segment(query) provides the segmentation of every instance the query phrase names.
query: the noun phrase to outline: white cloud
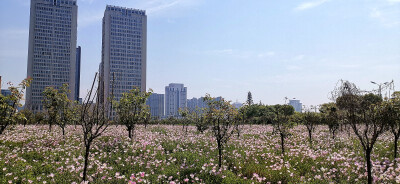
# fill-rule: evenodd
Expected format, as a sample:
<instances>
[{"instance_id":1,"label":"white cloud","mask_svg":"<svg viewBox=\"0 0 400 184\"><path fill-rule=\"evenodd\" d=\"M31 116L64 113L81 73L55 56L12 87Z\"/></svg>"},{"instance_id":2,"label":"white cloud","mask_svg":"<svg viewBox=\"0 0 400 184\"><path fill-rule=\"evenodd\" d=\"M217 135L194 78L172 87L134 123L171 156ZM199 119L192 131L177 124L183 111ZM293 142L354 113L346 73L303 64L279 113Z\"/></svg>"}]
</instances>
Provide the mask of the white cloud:
<instances>
[{"instance_id":1,"label":"white cloud","mask_svg":"<svg viewBox=\"0 0 400 184\"><path fill-rule=\"evenodd\" d=\"M400 25L400 13L399 9L392 9L391 6L386 6L388 7L377 8L373 8L370 13L370 17L379 21L383 26L388 27L394 27ZM393 1L395 0L391 0ZM395 4L394 6L396 6ZM400 0L399 1L400 3Z\"/></svg>"},{"instance_id":2,"label":"white cloud","mask_svg":"<svg viewBox=\"0 0 400 184\"><path fill-rule=\"evenodd\" d=\"M165 11L171 10L175 8L182 7L190 7L198 5L201 0L148 0L138 6L146 10L147 15L148 14L152 14L161 13Z\"/></svg>"},{"instance_id":3,"label":"white cloud","mask_svg":"<svg viewBox=\"0 0 400 184\"><path fill-rule=\"evenodd\" d=\"M317 0L319 1L314 1L304 2L299 5L296 8L295 6L295 10L300 11L313 8L321 5L324 3L330 1L328 0Z\"/></svg>"}]
</instances>

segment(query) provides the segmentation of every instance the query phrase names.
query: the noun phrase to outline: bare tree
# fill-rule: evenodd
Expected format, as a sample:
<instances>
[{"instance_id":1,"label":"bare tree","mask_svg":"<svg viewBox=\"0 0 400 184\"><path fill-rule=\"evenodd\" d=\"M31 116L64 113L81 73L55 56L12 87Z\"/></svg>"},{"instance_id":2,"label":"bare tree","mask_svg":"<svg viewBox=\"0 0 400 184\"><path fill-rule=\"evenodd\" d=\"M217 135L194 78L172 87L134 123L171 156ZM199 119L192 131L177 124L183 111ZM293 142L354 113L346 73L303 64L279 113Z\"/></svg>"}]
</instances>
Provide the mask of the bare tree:
<instances>
[{"instance_id":1,"label":"bare tree","mask_svg":"<svg viewBox=\"0 0 400 184\"><path fill-rule=\"evenodd\" d=\"M234 128L236 123L237 117L236 117L238 113L236 108L231 105L229 101L225 101L223 98L220 100L216 100L208 94L206 94L205 100L208 104L208 108L205 113L206 119L209 125L211 126L213 134L217 142L218 152L218 165L221 169L222 161L222 154L223 150L232 134L234 133Z\"/></svg>"},{"instance_id":2,"label":"bare tree","mask_svg":"<svg viewBox=\"0 0 400 184\"><path fill-rule=\"evenodd\" d=\"M95 139L102 135L103 132L107 129L110 124L109 118L107 115L108 109L105 108L110 107L111 110L112 108L113 89L114 85L114 78L112 84L112 92L111 96L106 103L100 103L100 97L99 93L101 89L99 84L104 82L102 78L100 77L97 78L97 72L96 74L93 83L88 95L83 103L81 111L82 111L81 116L80 123L82 127L83 131L83 139L85 148L84 163L83 177L83 181L87 181L87 171L89 160L90 149L92 144ZM98 79L98 84L96 90L94 90L96 79ZM96 103L92 103L95 101L96 99Z\"/></svg>"}]
</instances>

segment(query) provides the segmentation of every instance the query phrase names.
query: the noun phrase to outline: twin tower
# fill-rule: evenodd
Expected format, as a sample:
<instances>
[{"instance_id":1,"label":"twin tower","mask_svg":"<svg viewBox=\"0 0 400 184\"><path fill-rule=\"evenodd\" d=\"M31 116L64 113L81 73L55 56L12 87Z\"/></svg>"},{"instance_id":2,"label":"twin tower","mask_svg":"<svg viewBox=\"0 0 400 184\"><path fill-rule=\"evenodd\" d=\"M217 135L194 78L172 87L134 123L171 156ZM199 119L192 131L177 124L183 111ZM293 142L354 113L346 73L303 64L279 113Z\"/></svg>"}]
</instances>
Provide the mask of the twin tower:
<instances>
[{"instance_id":1,"label":"twin tower","mask_svg":"<svg viewBox=\"0 0 400 184\"><path fill-rule=\"evenodd\" d=\"M77 46L77 22L78 8L76 0L31 0L30 17L30 22L27 76L33 78L32 84L27 90L26 103L26 107L36 112L44 110L42 103L43 97L42 93L46 87L50 86L58 88L67 83L71 92L68 97L72 100L79 100L79 96L81 55L81 48ZM102 99L106 99L111 93L113 74L115 78L114 83L114 95L117 100L121 99L122 93L129 91L134 86L140 87L141 90L146 90L146 69L147 27L147 17L145 11L140 10L107 5L102 22L102 45L101 62L99 66L99 75L104 81L104 85L101 90Z\"/></svg>"}]
</instances>

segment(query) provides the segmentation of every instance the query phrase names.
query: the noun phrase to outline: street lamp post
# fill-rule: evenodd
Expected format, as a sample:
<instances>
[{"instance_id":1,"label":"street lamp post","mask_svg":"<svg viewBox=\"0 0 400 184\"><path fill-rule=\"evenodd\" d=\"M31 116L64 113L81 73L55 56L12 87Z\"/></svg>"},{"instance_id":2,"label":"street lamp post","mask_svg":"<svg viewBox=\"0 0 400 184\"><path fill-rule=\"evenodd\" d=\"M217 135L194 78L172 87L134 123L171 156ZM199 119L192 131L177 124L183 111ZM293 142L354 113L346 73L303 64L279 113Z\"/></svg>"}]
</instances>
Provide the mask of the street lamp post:
<instances>
[{"instance_id":1,"label":"street lamp post","mask_svg":"<svg viewBox=\"0 0 400 184\"><path fill-rule=\"evenodd\" d=\"M380 97L382 98L381 89L382 91L382 85L385 85L390 84L388 82L382 83L379 84L373 81L370 82L373 84L379 85L378 86L378 92Z\"/></svg>"}]
</instances>

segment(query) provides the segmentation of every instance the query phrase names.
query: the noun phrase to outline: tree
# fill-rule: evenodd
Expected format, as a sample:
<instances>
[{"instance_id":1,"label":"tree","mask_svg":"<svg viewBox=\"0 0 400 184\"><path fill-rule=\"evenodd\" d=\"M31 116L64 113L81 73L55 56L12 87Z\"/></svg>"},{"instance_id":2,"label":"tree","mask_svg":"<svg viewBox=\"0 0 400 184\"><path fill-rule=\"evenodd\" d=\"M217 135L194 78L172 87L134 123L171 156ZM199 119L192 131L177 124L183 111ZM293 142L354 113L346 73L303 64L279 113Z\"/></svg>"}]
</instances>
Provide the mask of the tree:
<instances>
[{"instance_id":1,"label":"tree","mask_svg":"<svg viewBox=\"0 0 400 184\"><path fill-rule=\"evenodd\" d=\"M200 108L196 107L196 109L189 113L189 119L195 124L197 131L201 132L199 133L204 133L204 131L208 129L209 125L208 125L205 117L205 113L203 113L207 110L204 108Z\"/></svg>"},{"instance_id":2,"label":"tree","mask_svg":"<svg viewBox=\"0 0 400 184\"><path fill-rule=\"evenodd\" d=\"M393 135L394 139L393 141L394 143L394 154L393 156L395 161L396 161L398 150L398 143L400 136L400 92L397 92L393 93L392 98L387 100L382 104L383 108L381 113L382 117L381 117L388 125L390 131Z\"/></svg>"},{"instance_id":3,"label":"tree","mask_svg":"<svg viewBox=\"0 0 400 184\"><path fill-rule=\"evenodd\" d=\"M146 129L147 129L147 126L151 120L151 115L150 110L148 106L149 105L146 105L142 112L141 118L142 116L142 121Z\"/></svg>"},{"instance_id":4,"label":"tree","mask_svg":"<svg viewBox=\"0 0 400 184\"><path fill-rule=\"evenodd\" d=\"M294 113L294 108L291 106L286 104L284 105L277 104L277 105L272 106L271 111L272 109L273 115L272 113L270 117L274 128L274 132L278 134L279 134L280 138L281 142L280 140L281 145L282 155L284 155L285 151L284 143L286 138L290 135L290 130L293 126L293 124L290 120L291 117Z\"/></svg>"},{"instance_id":5,"label":"tree","mask_svg":"<svg viewBox=\"0 0 400 184\"><path fill-rule=\"evenodd\" d=\"M236 123L237 117L236 119L238 113L236 108L231 105L229 101L225 101L223 98L220 100L216 100L206 93L205 100L208 105L208 108L205 113L205 117L208 124L211 126L213 134L217 142L218 154L218 165L221 169L222 161L222 154L223 150L232 134L234 133L234 128Z\"/></svg>"},{"instance_id":6,"label":"tree","mask_svg":"<svg viewBox=\"0 0 400 184\"><path fill-rule=\"evenodd\" d=\"M189 117L189 112L188 108L181 108L183 109L179 109L178 112L180 116L181 116L180 121L182 124L182 132L184 129L186 133L187 133L187 127L189 124L189 120L188 115ZM185 126L186 126L186 130L185 130Z\"/></svg>"},{"instance_id":7,"label":"tree","mask_svg":"<svg viewBox=\"0 0 400 184\"><path fill-rule=\"evenodd\" d=\"M254 104L253 101L251 92L249 90L247 97L247 99L246 104L249 105L249 106Z\"/></svg>"},{"instance_id":8,"label":"tree","mask_svg":"<svg viewBox=\"0 0 400 184\"><path fill-rule=\"evenodd\" d=\"M63 84L59 90L52 87L46 87L43 93L44 98L43 100L43 104L47 112L48 118L47 120L49 124L49 131L51 131L52 124L54 123L58 125L62 130L63 137L65 134L65 129L66 125L73 121L72 120L74 115L72 111L72 104L71 100L68 99L68 93L70 93L70 90L68 88L68 84Z\"/></svg>"},{"instance_id":9,"label":"tree","mask_svg":"<svg viewBox=\"0 0 400 184\"><path fill-rule=\"evenodd\" d=\"M339 113L335 103L331 102L332 103L328 103L322 104L319 110L321 113L321 117L323 122L328 125L329 131L331 133L332 137L332 139L335 139L335 136L336 132L339 128Z\"/></svg>"},{"instance_id":10,"label":"tree","mask_svg":"<svg viewBox=\"0 0 400 184\"><path fill-rule=\"evenodd\" d=\"M308 132L309 140L310 145L312 145L312 134L314 131L316 126L320 121L321 119L319 114L320 113L307 111L303 113L303 117L304 119L303 123L306 127Z\"/></svg>"},{"instance_id":11,"label":"tree","mask_svg":"<svg viewBox=\"0 0 400 184\"><path fill-rule=\"evenodd\" d=\"M93 95L95 83L97 78L97 72L93 81L92 86L88 94L81 107L80 119L80 123L82 127L83 133L83 140L85 149L84 158L83 181L87 181L87 172L89 160L90 149L92 144L95 139L102 135L103 132L107 129L110 124L110 119L107 115L108 113L107 107L113 108L113 104L114 74L113 77L111 98L110 96L104 104L100 103L93 103L94 99L98 99L95 101L100 102L100 88L100 84L104 82L102 78L98 77L98 85L97 89Z\"/></svg>"},{"instance_id":12,"label":"tree","mask_svg":"<svg viewBox=\"0 0 400 184\"><path fill-rule=\"evenodd\" d=\"M117 106L117 112L119 120L119 124L120 123L126 126L128 133L130 139L132 140L132 135L134 132L136 124L140 123L140 122L146 114L142 112L146 110L146 102L147 98L151 95L152 91L146 92L141 92L139 88L136 87L126 93L123 93L121 98Z\"/></svg>"},{"instance_id":13,"label":"tree","mask_svg":"<svg viewBox=\"0 0 400 184\"><path fill-rule=\"evenodd\" d=\"M18 86L19 87L14 87L11 83L7 83L11 86L8 88L11 92L11 95L7 96L4 96L0 94L0 136L8 126L17 122L25 119L25 118L23 114L18 112L16 108L21 107L20 101L23 97L24 90L29 86L32 80L31 78L27 78L22 81Z\"/></svg>"},{"instance_id":14,"label":"tree","mask_svg":"<svg viewBox=\"0 0 400 184\"><path fill-rule=\"evenodd\" d=\"M337 93L336 103L338 108L344 111L344 116L346 120L349 124L355 134L358 138L362 146L363 150L365 154L365 158L367 167L368 177L368 183L371 184L373 180L372 175L372 169L371 154L373 150L374 145L380 135L384 132L385 128L385 122L381 119L380 114L382 106L381 105L382 99L379 95L371 94L362 95L361 91L352 83L346 81L341 83L342 84L336 93Z\"/></svg>"}]
</instances>

